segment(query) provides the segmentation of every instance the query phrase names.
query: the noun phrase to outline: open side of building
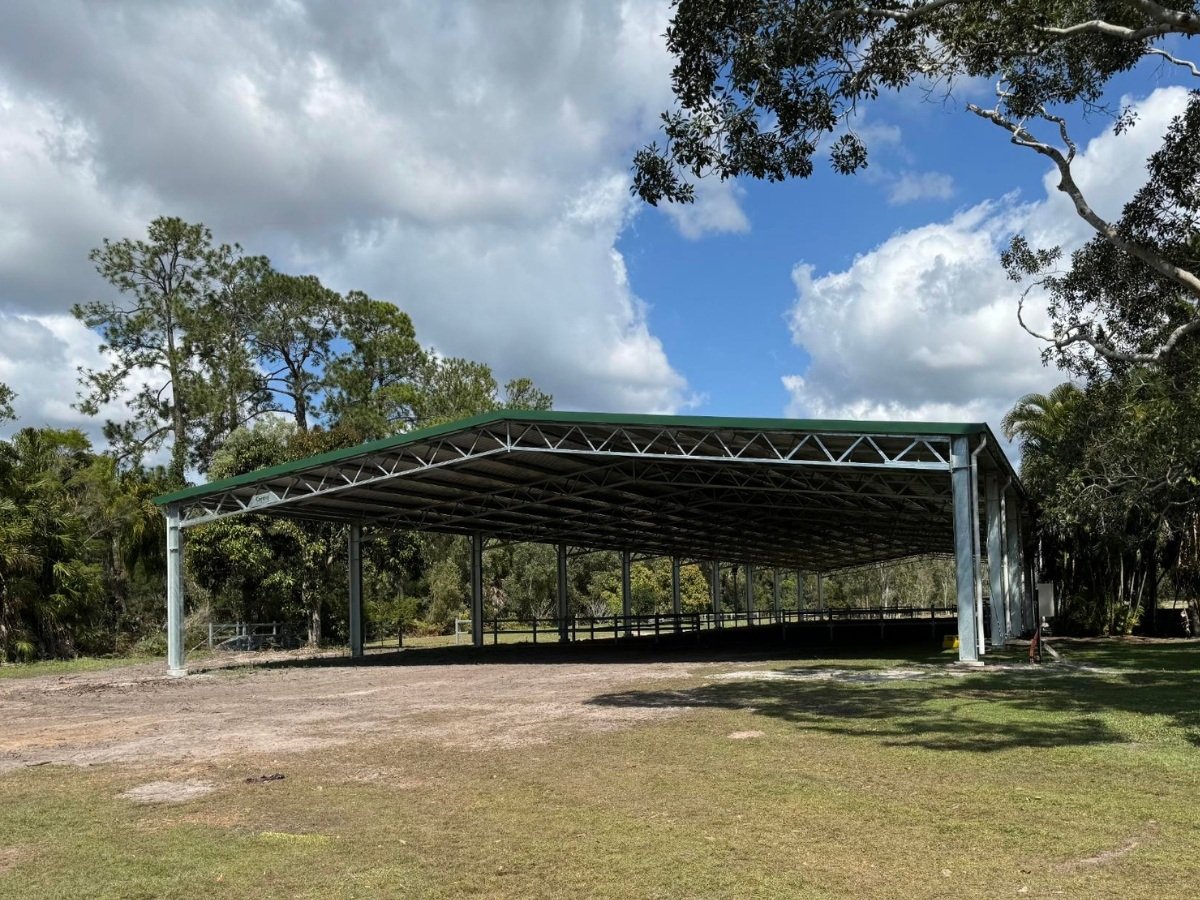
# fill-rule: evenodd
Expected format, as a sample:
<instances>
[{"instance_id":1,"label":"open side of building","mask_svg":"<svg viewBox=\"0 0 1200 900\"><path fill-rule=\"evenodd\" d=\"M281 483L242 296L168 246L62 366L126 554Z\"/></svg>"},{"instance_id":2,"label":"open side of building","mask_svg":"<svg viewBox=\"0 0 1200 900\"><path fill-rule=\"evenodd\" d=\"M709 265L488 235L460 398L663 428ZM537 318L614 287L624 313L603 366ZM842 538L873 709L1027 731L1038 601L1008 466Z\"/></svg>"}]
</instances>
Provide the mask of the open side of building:
<instances>
[{"instance_id":1,"label":"open side of building","mask_svg":"<svg viewBox=\"0 0 1200 900\"><path fill-rule=\"evenodd\" d=\"M1032 628L1032 586L1025 560L1022 522L1025 497L1017 475L986 424L883 422L500 411L407 433L157 497L167 516L168 668L175 675L184 672L183 532L190 527L249 513L348 523L350 640L352 655L362 655L361 539L364 526L463 534L470 536L472 636L476 646L483 645L483 550L485 538L557 544L559 551L559 619L565 634L567 612L565 566L568 547L622 551L624 609L629 610L629 562L633 553L672 557L677 612L679 561L726 562L818 574L931 553L955 558L960 660L977 661L986 648L982 613L982 548L987 550L993 645Z\"/></svg>"}]
</instances>

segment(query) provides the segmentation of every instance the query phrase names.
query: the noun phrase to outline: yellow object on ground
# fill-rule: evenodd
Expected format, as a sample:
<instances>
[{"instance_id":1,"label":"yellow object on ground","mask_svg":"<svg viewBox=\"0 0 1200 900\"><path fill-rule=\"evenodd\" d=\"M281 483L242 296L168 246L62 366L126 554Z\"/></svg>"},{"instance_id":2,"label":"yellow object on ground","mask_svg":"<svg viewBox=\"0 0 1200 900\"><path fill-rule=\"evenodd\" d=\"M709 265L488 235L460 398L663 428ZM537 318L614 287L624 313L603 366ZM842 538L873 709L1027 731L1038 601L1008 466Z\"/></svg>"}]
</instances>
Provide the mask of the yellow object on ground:
<instances>
[{"instance_id":1,"label":"yellow object on ground","mask_svg":"<svg viewBox=\"0 0 1200 900\"><path fill-rule=\"evenodd\" d=\"M957 650L960 646L959 638L955 635L945 635L943 638L943 650Z\"/></svg>"}]
</instances>

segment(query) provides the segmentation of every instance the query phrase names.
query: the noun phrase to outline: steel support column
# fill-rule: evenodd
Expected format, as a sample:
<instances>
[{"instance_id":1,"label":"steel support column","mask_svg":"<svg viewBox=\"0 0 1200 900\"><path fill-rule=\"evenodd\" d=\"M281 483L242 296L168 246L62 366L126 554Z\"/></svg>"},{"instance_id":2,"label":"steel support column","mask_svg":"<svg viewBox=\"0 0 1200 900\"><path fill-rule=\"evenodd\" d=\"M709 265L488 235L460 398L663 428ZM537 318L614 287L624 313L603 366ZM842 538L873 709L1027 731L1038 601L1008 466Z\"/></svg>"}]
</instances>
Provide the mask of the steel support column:
<instances>
[{"instance_id":1,"label":"steel support column","mask_svg":"<svg viewBox=\"0 0 1200 900\"><path fill-rule=\"evenodd\" d=\"M778 568L774 568L772 572L773 602L773 614L777 620L781 612L780 577L780 573Z\"/></svg>"},{"instance_id":2,"label":"steel support column","mask_svg":"<svg viewBox=\"0 0 1200 900\"><path fill-rule=\"evenodd\" d=\"M804 573L800 570L796 570L796 591L797 611L798 615L804 612L805 608L804 583Z\"/></svg>"},{"instance_id":3,"label":"steel support column","mask_svg":"<svg viewBox=\"0 0 1200 900\"><path fill-rule=\"evenodd\" d=\"M680 569L681 563L679 557L672 557L671 563L672 569L671 577L672 579L671 589L672 603L672 611L675 616L679 616L682 612L681 603L681 573Z\"/></svg>"},{"instance_id":4,"label":"steel support column","mask_svg":"<svg viewBox=\"0 0 1200 900\"><path fill-rule=\"evenodd\" d=\"M567 562L567 545L560 543L557 547L557 612L559 636L560 642L567 642L570 636L569 619L569 606L567 584L568 579Z\"/></svg>"},{"instance_id":5,"label":"steel support column","mask_svg":"<svg viewBox=\"0 0 1200 900\"><path fill-rule=\"evenodd\" d=\"M953 502L953 519L957 605L958 609L959 659L965 662L976 662L979 658L977 641L978 635L976 620L976 586L974 548L977 531L975 498L972 488L971 448L967 436L956 436L952 439L951 462L951 483Z\"/></svg>"},{"instance_id":6,"label":"steel support column","mask_svg":"<svg viewBox=\"0 0 1200 900\"><path fill-rule=\"evenodd\" d=\"M745 565L746 579L745 594L747 618L747 624L750 624L752 615L755 611L754 582L754 575L755 567L751 564Z\"/></svg>"},{"instance_id":7,"label":"steel support column","mask_svg":"<svg viewBox=\"0 0 1200 900\"><path fill-rule=\"evenodd\" d=\"M991 641L994 648L1001 648L1008 638L1005 581L1005 553L1000 488L997 477L989 476L986 480L986 502L989 585L991 597Z\"/></svg>"},{"instance_id":8,"label":"steel support column","mask_svg":"<svg viewBox=\"0 0 1200 900\"><path fill-rule=\"evenodd\" d=\"M823 592L823 584L824 578L823 574L819 573L817 575L817 593L818 611L824 614L825 606Z\"/></svg>"},{"instance_id":9,"label":"steel support column","mask_svg":"<svg viewBox=\"0 0 1200 900\"><path fill-rule=\"evenodd\" d=\"M361 523L350 524L348 544L349 618L349 641L351 656L360 659L363 655L362 584L362 565L361 552L362 530Z\"/></svg>"},{"instance_id":10,"label":"steel support column","mask_svg":"<svg viewBox=\"0 0 1200 900\"><path fill-rule=\"evenodd\" d=\"M180 525L180 505L172 502L166 509L167 531L167 605L168 675L181 676L186 674L185 659L185 644L183 568L184 564L182 529Z\"/></svg>"},{"instance_id":11,"label":"steel support column","mask_svg":"<svg viewBox=\"0 0 1200 900\"><path fill-rule=\"evenodd\" d=\"M979 514L981 499L978 469L978 456L985 446L985 438L971 453L971 482L974 528L972 535L973 539L974 593L975 598L977 635L976 643L978 653L981 657L986 653L983 607L982 557Z\"/></svg>"},{"instance_id":12,"label":"steel support column","mask_svg":"<svg viewBox=\"0 0 1200 900\"><path fill-rule=\"evenodd\" d=\"M720 562L714 559L711 564L712 581L710 588L712 608L712 615L719 617L721 610L721 594L720 571Z\"/></svg>"},{"instance_id":13,"label":"steel support column","mask_svg":"<svg viewBox=\"0 0 1200 900\"><path fill-rule=\"evenodd\" d=\"M472 643L476 647L482 647L484 639L483 602L483 554L484 536L478 533L470 535L470 571Z\"/></svg>"},{"instance_id":14,"label":"steel support column","mask_svg":"<svg viewBox=\"0 0 1200 900\"><path fill-rule=\"evenodd\" d=\"M1027 621L1022 560L1022 545L1019 501L1014 490L1005 493L1003 505L1005 522L1005 534L1007 549L1007 568L1008 598L1010 617L1010 634L1023 635L1031 626Z\"/></svg>"}]
</instances>

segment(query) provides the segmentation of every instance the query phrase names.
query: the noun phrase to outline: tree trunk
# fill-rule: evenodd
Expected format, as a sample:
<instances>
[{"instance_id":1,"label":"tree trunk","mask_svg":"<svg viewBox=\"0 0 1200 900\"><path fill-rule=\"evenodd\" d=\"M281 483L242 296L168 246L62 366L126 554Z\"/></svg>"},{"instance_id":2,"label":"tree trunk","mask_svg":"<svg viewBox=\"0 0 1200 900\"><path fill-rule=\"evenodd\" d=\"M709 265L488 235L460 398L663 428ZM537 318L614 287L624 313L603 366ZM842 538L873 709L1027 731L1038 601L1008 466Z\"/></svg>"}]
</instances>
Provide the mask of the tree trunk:
<instances>
[{"instance_id":1,"label":"tree trunk","mask_svg":"<svg viewBox=\"0 0 1200 900\"><path fill-rule=\"evenodd\" d=\"M171 298L169 293L163 297L165 330L167 343L167 364L172 393L171 406L171 415L173 438L171 457L170 474L172 481L177 485L185 485L185 476L188 454L186 431L183 415L183 399L179 381L180 361L176 339L174 318L170 307Z\"/></svg>"},{"instance_id":2,"label":"tree trunk","mask_svg":"<svg viewBox=\"0 0 1200 900\"><path fill-rule=\"evenodd\" d=\"M314 648L319 647L322 637L320 592L311 589L306 575L302 584L302 602L308 607L308 637L307 642L309 647Z\"/></svg>"}]
</instances>

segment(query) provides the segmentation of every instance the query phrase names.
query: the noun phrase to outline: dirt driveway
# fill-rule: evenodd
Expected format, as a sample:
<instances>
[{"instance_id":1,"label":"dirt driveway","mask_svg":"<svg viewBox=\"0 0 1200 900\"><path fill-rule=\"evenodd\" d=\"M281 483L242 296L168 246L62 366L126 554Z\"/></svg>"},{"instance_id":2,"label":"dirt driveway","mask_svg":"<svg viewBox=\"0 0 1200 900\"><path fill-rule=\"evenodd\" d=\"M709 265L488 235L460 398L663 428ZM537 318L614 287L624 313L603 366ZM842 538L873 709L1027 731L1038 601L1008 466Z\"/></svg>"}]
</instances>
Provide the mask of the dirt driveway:
<instances>
[{"instance_id":1,"label":"dirt driveway","mask_svg":"<svg viewBox=\"0 0 1200 900\"><path fill-rule=\"evenodd\" d=\"M628 708L587 704L596 695L656 681L682 679L714 667L712 663L647 661L457 663L340 665L220 667L179 679L166 677L161 664L122 667L84 674L0 680L0 773L21 767L51 763L83 766L104 763L153 766L208 761L242 753L280 754L394 735L462 751L542 744L565 731L605 731L679 713L674 707Z\"/></svg>"}]
</instances>

